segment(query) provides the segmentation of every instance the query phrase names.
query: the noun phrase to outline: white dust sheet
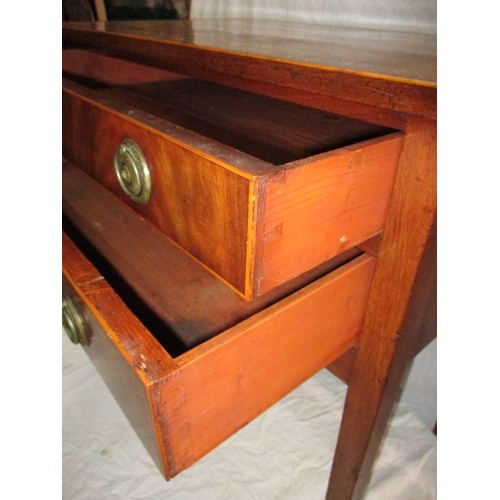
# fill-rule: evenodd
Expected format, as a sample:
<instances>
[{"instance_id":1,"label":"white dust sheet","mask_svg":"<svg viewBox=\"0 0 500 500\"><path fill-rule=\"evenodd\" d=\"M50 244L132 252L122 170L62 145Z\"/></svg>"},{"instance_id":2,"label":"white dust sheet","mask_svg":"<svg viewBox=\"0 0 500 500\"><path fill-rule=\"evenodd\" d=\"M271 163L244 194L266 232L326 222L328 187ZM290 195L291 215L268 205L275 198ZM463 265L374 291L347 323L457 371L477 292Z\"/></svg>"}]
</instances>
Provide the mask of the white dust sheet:
<instances>
[{"instance_id":1,"label":"white dust sheet","mask_svg":"<svg viewBox=\"0 0 500 500\"><path fill-rule=\"evenodd\" d=\"M63 336L63 498L68 500L115 499L244 500L319 500L324 498L347 387L326 370L321 371L190 468L168 482L164 480L110 393L81 348L73 345ZM402 399L395 411L377 461L366 498L373 500L424 500L436 498L436 438L428 423L424 423L414 405Z\"/></svg>"}]
</instances>

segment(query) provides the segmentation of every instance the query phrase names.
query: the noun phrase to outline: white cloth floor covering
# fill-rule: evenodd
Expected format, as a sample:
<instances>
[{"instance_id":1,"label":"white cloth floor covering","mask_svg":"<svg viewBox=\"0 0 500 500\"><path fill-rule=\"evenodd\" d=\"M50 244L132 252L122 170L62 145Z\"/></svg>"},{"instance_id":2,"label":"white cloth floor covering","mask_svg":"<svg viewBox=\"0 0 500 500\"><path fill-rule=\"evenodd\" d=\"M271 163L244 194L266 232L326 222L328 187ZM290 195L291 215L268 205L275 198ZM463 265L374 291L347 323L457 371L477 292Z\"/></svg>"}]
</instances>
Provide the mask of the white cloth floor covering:
<instances>
[{"instance_id":1,"label":"white cloth floor covering","mask_svg":"<svg viewBox=\"0 0 500 500\"><path fill-rule=\"evenodd\" d=\"M140 499L211 500L322 500L325 494L347 387L326 370L321 371L190 468L169 481L165 481L81 347L73 345L63 336L63 498L69 500ZM375 466L366 499L371 500L430 500L436 498L436 437L423 421L415 407L403 399L397 406Z\"/></svg>"}]
</instances>

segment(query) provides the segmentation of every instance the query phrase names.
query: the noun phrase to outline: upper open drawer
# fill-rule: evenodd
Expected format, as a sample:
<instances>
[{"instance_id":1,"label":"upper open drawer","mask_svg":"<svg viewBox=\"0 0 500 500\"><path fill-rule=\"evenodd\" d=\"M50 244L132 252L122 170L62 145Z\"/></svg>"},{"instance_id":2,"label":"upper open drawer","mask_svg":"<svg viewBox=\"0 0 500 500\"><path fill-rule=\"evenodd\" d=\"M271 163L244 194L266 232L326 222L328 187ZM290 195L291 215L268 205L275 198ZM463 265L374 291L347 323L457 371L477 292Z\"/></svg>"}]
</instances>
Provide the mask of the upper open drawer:
<instances>
[{"instance_id":1,"label":"upper open drawer","mask_svg":"<svg viewBox=\"0 0 500 500\"><path fill-rule=\"evenodd\" d=\"M63 151L65 156L76 163L247 299L260 295L375 235L382 229L402 144L402 135L390 129L311 108L79 50L63 51L63 67L66 78L63 90Z\"/></svg>"}]
</instances>

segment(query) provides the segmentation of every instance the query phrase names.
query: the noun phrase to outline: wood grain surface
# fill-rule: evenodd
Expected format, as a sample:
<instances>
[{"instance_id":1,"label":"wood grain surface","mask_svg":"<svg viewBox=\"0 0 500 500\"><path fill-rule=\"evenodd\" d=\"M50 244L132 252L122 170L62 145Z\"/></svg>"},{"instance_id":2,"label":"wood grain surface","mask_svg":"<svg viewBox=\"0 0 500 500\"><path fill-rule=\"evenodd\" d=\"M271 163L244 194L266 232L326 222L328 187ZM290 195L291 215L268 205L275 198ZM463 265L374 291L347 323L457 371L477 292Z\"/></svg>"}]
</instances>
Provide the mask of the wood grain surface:
<instances>
[{"instance_id":1,"label":"wood grain surface","mask_svg":"<svg viewBox=\"0 0 500 500\"><path fill-rule=\"evenodd\" d=\"M415 353L425 312L428 308L427 298L432 298L435 281L436 163L436 122L415 118L409 124L399 170L396 178L393 199L378 251L378 259L362 332L349 381L349 387L333 464L327 498L334 500L361 499L369 479L372 464L374 460L393 405L409 361Z\"/></svg>"},{"instance_id":2,"label":"wood grain surface","mask_svg":"<svg viewBox=\"0 0 500 500\"><path fill-rule=\"evenodd\" d=\"M68 78L76 76L91 86L99 86L99 98L123 102L251 155L274 165L279 165L384 135L392 131L388 128L320 110L198 79L189 78L148 67L89 52L68 50L63 52L63 70ZM95 56L96 64L90 63Z\"/></svg>"},{"instance_id":3,"label":"wood grain surface","mask_svg":"<svg viewBox=\"0 0 500 500\"><path fill-rule=\"evenodd\" d=\"M155 398L158 410L163 415L162 424L165 446L168 450L171 476L183 470L322 368L351 348L355 344L367 297L375 259L366 255L362 255L339 269L329 274L285 299L177 358L180 368L179 377L168 377L158 389Z\"/></svg>"},{"instance_id":4,"label":"wood grain surface","mask_svg":"<svg viewBox=\"0 0 500 500\"><path fill-rule=\"evenodd\" d=\"M436 38L432 35L373 30L352 29L268 22L253 23L245 20L199 20L195 22L92 23L63 23L63 39L65 46L88 47L109 51L122 57L191 76L222 82L226 76L272 84L291 89L325 95L376 106L382 109L419 114L430 117L436 117Z\"/></svg>"},{"instance_id":5,"label":"wood grain surface","mask_svg":"<svg viewBox=\"0 0 500 500\"><path fill-rule=\"evenodd\" d=\"M262 205L262 223L257 228L255 267L255 293L260 294L300 273L304 269L309 269L345 250L353 247L375 235L382 230L389 204L403 141L402 134L394 134L380 139L375 139L318 156L306 162L295 162L268 180L265 187L265 194L259 201Z\"/></svg>"},{"instance_id":6,"label":"wood grain surface","mask_svg":"<svg viewBox=\"0 0 500 500\"><path fill-rule=\"evenodd\" d=\"M249 223L250 199L253 195L253 181L249 179L202 157L192 152L160 132L146 128L140 124L95 106L66 91L63 95L63 122L64 130L63 153L67 158L76 163L118 197L131 206L142 216L149 220L175 241L242 293L245 293L247 275L246 265ZM148 163L152 181L152 192L150 200L146 206L138 205L125 194L117 180L114 165L115 152L124 138L129 138L138 144ZM85 134L80 133L84 126Z\"/></svg>"}]
</instances>

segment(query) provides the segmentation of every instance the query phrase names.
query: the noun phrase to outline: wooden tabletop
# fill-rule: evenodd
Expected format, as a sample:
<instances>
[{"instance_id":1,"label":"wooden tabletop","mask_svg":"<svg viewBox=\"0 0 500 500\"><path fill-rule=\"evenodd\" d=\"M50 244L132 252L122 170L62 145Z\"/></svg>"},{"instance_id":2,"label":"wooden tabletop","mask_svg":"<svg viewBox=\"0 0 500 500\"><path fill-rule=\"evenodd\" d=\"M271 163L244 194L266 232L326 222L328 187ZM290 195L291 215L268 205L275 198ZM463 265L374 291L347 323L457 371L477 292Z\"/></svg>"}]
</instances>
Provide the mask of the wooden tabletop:
<instances>
[{"instance_id":1,"label":"wooden tabletop","mask_svg":"<svg viewBox=\"0 0 500 500\"><path fill-rule=\"evenodd\" d=\"M365 29L266 21L238 20L215 20L174 21L139 21L96 23L66 23L65 28L104 32L117 35L133 37L146 37L160 41L188 44L201 48L211 48L236 53L253 54L279 60L300 62L325 67L329 67L418 82L423 85L433 85L436 81L436 35Z\"/></svg>"},{"instance_id":2,"label":"wooden tabletop","mask_svg":"<svg viewBox=\"0 0 500 500\"><path fill-rule=\"evenodd\" d=\"M181 21L156 21L131 21L63 23L63 39L65 46L77 46L109 51L118 55L192 76L219 80L215 75L227 75L303 91L355 101L396 111L436 118L436 34L413 33L255 20L203 20Z\"/></svg>"}]
</instances>

